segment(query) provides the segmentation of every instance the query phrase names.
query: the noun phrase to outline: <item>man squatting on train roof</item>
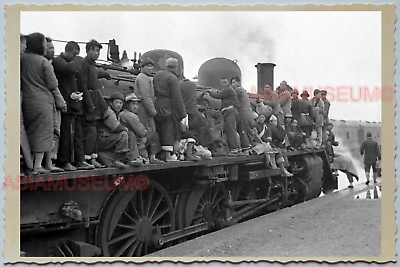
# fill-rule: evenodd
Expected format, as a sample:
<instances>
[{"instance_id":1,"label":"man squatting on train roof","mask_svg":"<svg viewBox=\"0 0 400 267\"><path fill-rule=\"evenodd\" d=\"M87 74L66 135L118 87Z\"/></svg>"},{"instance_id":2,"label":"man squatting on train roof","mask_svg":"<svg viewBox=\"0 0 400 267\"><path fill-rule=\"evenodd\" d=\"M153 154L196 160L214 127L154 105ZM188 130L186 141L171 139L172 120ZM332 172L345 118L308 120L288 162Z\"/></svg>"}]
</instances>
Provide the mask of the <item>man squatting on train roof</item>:
<instances>
[{"instance_id":1,"label":"man squatting on train roof","mask_svg":"<svg viewBox=\"0 0 400 267\"><path fill-rule=\"evenodd\" d=\"M284 176L293 176L284 167L288 165L286 151L299 149L307 151L314 148L326 147L328 118L330 104L326 97L326 90L315 89L313 99L308 99L308 92L304 91L299 99L297 90L293 90L284 80L275 91L269 84L265 85L262 99L253 100L241 85L240 77L234 77L229 80L225 77L221 77L221 89L208 89L196 97L197 85L184 77L182 73L178 73L178 59L168 58L165 63L165 69L157 72L152 81L151 76L154 63L150 58L140 58L141 73L136 77L134 90L125 96L118 92L112 93L109 105L101 94L99 78L111 79L111 74L95 66L95 62L99 57L102 46L98 41L92 40L86 44L86 58L79 57L80 47L74 40L67 43L63 52L55 58L51 40L40 33L34 33L26 36L21 35L21 149L24 160L23 170L27 174L82 170L106 167L126 168L130 166L137 167L147 164L159 164L183 160L196 161L222 155L235 156L244 156L252 154L264 154L268 168L277 168L277 163ZM196 105L198 100L221 99L221 108L214 117L223 117L223 136L227 140L216 139L209 121ZM57 112L61 112L61 119L57 119ZM222 148L227 142L227 152ZM52 141L59 135L59 142ZM53 151L57 158L51 156ZM59 166L54 166L52 160Z\"/></svg>"}]
</instances>

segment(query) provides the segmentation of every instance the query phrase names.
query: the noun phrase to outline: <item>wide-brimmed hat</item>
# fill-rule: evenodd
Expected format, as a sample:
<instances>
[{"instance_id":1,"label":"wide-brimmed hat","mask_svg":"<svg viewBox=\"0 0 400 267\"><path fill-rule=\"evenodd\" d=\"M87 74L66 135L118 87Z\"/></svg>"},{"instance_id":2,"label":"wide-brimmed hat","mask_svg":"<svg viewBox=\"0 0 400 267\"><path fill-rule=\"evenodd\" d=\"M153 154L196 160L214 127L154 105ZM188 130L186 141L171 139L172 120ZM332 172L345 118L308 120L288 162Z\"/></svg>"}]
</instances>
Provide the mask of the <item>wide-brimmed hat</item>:
<instances>
[{"instance_id":1,"label":"wide-brimmed hat","mask_svg":"<svg viewBox=\"0 0 400 267\"><path fill-rule=\"evenodd\" d=\"M300 96L303 97L303 95L307 96L308 98L310 96L308 92L309 91L304 90Z\"/></svg>"},{"instance_id":2,"label":"wide-brimmed hat","mask_svg":"<svg viewBox=\"0 0 400 267\"><path fill-rule=\"evenodd\" d=\"M133 101L136 102L140 102L141 100L141 99L137 97L134 93L131 93L127 95L125 99L125 102Z\"/></svg>"},{"instance_id":3,"label":"wide-brimmed hat","mask_svg":"<svg viewBox=\"0 0 400 267\"><path fill-rule=\"evenodd\" d=\"M370 137L368 138L372 137L372 133L370 132L369 131L366 135L366 137Z\"/></svg>"},{"instance_id":4,"label":"wide-brimmed hat","mask_svg":"<svg viewBox=\"0 0 400 267\"><path fill-rule=\"evenodd\" d=\"M325 90L321 90L321 95L327 95L327 91Z\"/></svg>"}]
</instances>

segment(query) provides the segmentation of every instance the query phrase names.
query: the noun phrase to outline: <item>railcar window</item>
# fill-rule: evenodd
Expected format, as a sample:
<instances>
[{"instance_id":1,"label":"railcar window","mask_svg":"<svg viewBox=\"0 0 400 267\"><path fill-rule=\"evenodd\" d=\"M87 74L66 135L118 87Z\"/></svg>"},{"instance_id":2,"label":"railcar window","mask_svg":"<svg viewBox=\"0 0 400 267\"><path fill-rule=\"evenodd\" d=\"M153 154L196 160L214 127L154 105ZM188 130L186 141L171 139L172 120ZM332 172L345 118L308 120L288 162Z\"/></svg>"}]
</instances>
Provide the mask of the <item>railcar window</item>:
<instances>
[{"instance_id":1,"label":"railcar window","mask_svg":"<svg viewBox=\"0 0 400 267\"><path fill-rule=\"evenodd\" d=\"M379 137L379 132L377 132L377 137Z\"/></svg>"},{"instance_id":2,"label":"railcar window","mask_svg":"<svg viewBox=\"0 0 400 267\"><path fill-rule=\"evenodd\" d=\"M347 139L349 139L349 132L346 132Z\"/></svg>"}]
</instances>

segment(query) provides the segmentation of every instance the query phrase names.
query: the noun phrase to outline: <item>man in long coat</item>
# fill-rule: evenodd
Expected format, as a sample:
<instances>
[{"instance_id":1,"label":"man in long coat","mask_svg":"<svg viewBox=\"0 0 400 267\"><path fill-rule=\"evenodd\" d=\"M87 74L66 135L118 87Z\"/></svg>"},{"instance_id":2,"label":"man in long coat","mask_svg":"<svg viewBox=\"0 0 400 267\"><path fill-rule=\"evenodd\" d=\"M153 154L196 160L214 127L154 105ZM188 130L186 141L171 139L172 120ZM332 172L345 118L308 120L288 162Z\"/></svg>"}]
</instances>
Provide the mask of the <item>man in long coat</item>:
<instances>
[{"instance_id":1,"label":"man in long coat","mask_svg":"<svg viewBox=\"0 0 400 267\"><path fill-rule=\"evenodd\" d=\"M141 122L147 129L151 128L152 131L156 131L154 117L156 114L154 103L155 99L154 90L153 84L149 76L151 75L153 67L153 61L146 57L141 60L141 73L137 76L135 81L136 87L134 91L135 95L140 99L139 106L137 111L137 115L138 115Z\"/></svg>"},{"instance_id":2,"label":"man in long coat","mask_svg":"<svg viewBox=\"0 0 400 267\"><path fill-rule=\"evenodd\" d=\"M377 183L377 170L376 165L377 159L381 161L381 156L380 149L378 143L374 140L372 139L372 135L370 131L366 135L367 139L362 142L360 149L360 154L365 156L364 157L364 162L366 178L367 178L366 185L368 185L370 181L370 177L369 173L372 166L373 172L374 183Z\"/></svg>"},{"instance_id":3,"label":"man in long coat","mask_svg":"<svg viewBox=\"0 0 400 267\"><path fill-rule=\"evenodd\" d=\"M103 167L96 160L97 156L98 158L96 145L97 141L97 127L99 119L102 117L107 110L107 105L104 100L103 97L99 91L100 87L99 78L104 77L108 79L112 79L110 75L104 71L101 71L94 65L99 56L102 45L95 40L92 40L86 44L86 51L87 55L83 62L81 70L77 73L78 90L83 93L83 98L85 110L84 111L83 129L84 135L84 145L85 159L89 161L89 163L97 168Z\"/></svg>"},{"instance_id":4,"label":"man in long coat","mask_svg":"<svg viewBox=\"0 0 400 267\"><path fill-rule=\"evenodd\" d=\"M179 81L177 77L178 73L178 60L174 58L170 58L166 60L166 69L156 73L153 80L156 100L155 101L155 106L157 114L155 118L156 122L157 132L160 133L160 141L162 149L165 153L165 160L168 162L178 160L172 155L174 152L174 146L181 140L180 133L180 121L187 117L185 108L181 93Z\"/></svg>"},{"instance_id":5,"label":"man in long coat","mask_svg":"<svg viewBox=\"0 0 400 267\"><path fill-rule=\"evenodd\" d=\"M314 127L317 132L317 136L318 140L317 147L320 147L322 144L322 127L324 124L324 118L325 114L324 103L320 96L320 92L319 89L315 89L313 93L314 97L312 98L312 102L314 107L313 112L314 110Z\"/></svg>"},{"instance_id":6,"label":"man in long coat","mask_svg":"<svg viewBox=\"0 0 400 267\"><path fill-rule=\"evenodd\" d=\"M62 168L67 171L75 171L77 166L78 169L92 169L95 167L85 162L84 153L83 128L82 127L83 113L82 94L78 90L76 80L76 75L79 71L82 65L79 60L74 60L80 51L79 45L76 42L72 41L65 46L65 52L61 54L53 60L52 64L59 83L59 88L61 93L67 104L68 109L66 113L61 113L61 118L60 139L57 159ZM76 167L70 163L75 162L77 163Z\"/></svg>"},{"instance_id":7,"label":"man in long coat","mask_svg":"<svg viewBox=\"0 0 400 267\"><path fill-rule=\"evenodd\" d=\"M330 103L326 98L327 94L327 91L325 90L321 90L321 98L324 103L324 111L325 109L324 118L324 123L322 129L322 142L323 146L326 145L327 139L327 129L329 121L329 117Z\"/></svg>"}]
</instances>

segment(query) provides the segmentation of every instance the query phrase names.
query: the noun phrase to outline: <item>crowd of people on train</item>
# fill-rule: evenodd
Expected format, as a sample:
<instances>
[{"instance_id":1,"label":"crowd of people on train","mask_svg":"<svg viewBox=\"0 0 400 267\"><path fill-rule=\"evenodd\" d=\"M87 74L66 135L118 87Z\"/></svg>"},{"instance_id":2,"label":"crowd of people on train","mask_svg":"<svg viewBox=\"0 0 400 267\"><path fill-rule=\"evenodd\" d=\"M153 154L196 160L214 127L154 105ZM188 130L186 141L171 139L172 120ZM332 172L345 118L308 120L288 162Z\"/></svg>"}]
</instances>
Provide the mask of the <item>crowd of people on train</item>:
<instances>
[{"instance_id":1,"label":"crowd of people on train","mask_svg":"<svg viewBox=\"0 0 400 267\"><path fill-rule=\"evenodd\" d=\"M65 50L56 57L52 40L39 32L20 36L21 114L21 150L24 160L26 173L42 173L81 170L108 167L126 168L130 166L138 167L144 164L162 164L166 162L195 161L212 158L219 145L226 144L228 157L255 154L264 154L269 168L281 170L282 174L288 177L293 175L284 167L288 166L286 151L325 148L329 157L333 158L332 144L328 135L330 102L326 99L327 91L315 89L311 98L306 90L300 94L283 80L275 90L267 83L260 95L252 96L242 87L240 77L229 79L221 77L221 89L208 89L198 96L197 84L185 78L178 70L178 59L167 58L164 69L152 76L153 61L149 58L142 58L140 62L141 72L136 78L134 90L125 96L118 92L109 95L109 104L100 92L100 79L111 79L111 75L106 71L96 67L95 62L99 57L102 45L94 39L86 44L86 56L81 58L79 45L73 41L66 43ZM218 113L222 117L224 138L216 141L209 122L197 105L198 98L205 100L219 99L222 107Z\"/></svg>"}]
</instances>

